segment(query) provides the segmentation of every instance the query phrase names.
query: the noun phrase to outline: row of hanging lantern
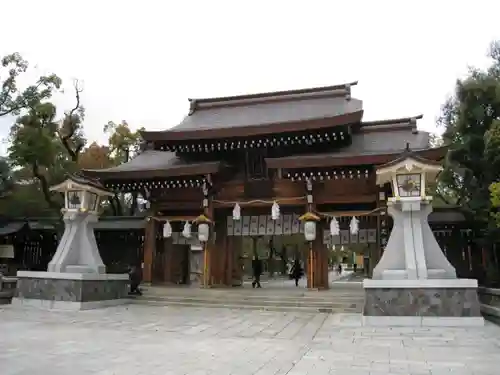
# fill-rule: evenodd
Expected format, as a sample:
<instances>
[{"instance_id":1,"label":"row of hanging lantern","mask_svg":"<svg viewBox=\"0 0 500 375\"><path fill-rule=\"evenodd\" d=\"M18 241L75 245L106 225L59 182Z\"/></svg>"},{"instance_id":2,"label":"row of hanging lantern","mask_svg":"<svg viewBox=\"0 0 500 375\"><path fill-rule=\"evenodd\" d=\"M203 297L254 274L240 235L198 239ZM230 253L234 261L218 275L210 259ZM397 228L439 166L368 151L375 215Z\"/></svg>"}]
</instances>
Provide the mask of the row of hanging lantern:
<instances>
[{"instance_id":1,"label":"row of hanging lantern","mask_svg":"<svg viewBox=\"0 0 500 375\"><path fill-rule=\"evenodd\" d=\"M203 243L207 242L209 238L211 220L203 214L194 219L193 223L197 225L198 233L198 240ZM189 221L185 221L182 232L181 233L184 238L189 239L192 237L192 225ZM170 238L172 235L172 227L168 219L163 226L163 238Z\"/></svg>"},{"instance_id":2,"label":"row of hanging lantern","mask_svg":"<svg viewBox=\"0 0 500 375\"><path fill-rule=\"evenodd\" d=\"M300 217L299 220L304 223L304 234L306 241L310 242L316 240L316 229L317 223L321 220L319 216L311 212L308 212ZM198 240L203 243L208 241L210 229L211 220L204 215L201 215L192 222L198 226ZM340 235L340 228L338 220L336 217L332 217L330 224L330 233L331 237ZM274 200L271 210L271 216L272 220L279 220L281 214L279 204ZM182 236L188 239L192 237L192 225L189 221L185 221L182 232ZM353 216L350 222L350 230L351 234L357 234L359 230L359 220ZM163 237L168 238L172 236L172 227L168 219L163 226ZM241 207L237 202L233 209L232 218L236 221L241 220Z\"/></svg>"},{"instance_id":3,"label":"row of hanging lantern","mask_svg":"<svg viewBox=\"0 0 500 375\"><path fill-rule=\"evenodd\" d=\"M299 220L304 223L304 234L307 241L314 241L316 237L316 227L317 223L321 220L317 215L311 212L309 212L299 217ZM340 235L340 228L338 220L336 217L332 217L330 224L330 233L331 237ZM277 202L274 200L271 210L271 216L272 220L278 220L280 216L280 208ZM350 222L350 230L351 234L357 234L359 230L359 220L353 216ZM241 219L241 209L240 204L236 203L233 209L233 220L237 221Z\"/></svg>"}]
</instances>

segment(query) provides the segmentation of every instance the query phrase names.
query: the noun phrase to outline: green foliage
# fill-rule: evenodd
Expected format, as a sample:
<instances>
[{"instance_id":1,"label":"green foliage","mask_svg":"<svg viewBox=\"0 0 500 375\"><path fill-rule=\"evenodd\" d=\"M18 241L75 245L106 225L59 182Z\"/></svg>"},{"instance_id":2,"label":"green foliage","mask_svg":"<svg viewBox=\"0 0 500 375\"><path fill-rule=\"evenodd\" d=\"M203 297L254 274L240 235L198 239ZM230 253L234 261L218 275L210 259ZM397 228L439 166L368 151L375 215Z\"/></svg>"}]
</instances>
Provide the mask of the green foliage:
<instances>
[{"instance_id":1,"label":"green foliage","mask_svg":"<svg viewBox=\"0 0 500 375\"><path fill-rule=\"evenodd\" d=\"M9 149L10 158L15 165L22 167L36 165L40 167L50 168L55 160L58 149L55 139L57 128L57 123L55 122L56 108L52 103L39 103L25 115L18 118L16 122L11 129L11 145Z\"/></svg>"},{"instance_id":2,"label":"green foliage","mask_svg":"<svg viewBox=\"0 0 500 375\"><path fill-rule=\"evenodd\" d=\"M470 71L469 75L466 79L457 81L455 95L447 101L443 107L440 123L444 126L443 141L450 146L444 170L441 174L439 183L438 192L452 198L452 204L457 204L470 221L477 229L487 229L491 218L490 185L495 182L500 174L500 148L498 148L498 120L500 116L500 78L495 73L500 65L500 45L494 42L490 54L493 63L490 68L485 71L475 69Z\"/></svg>"},{"instance_id":3,"label":"green foliage","mask_svg":"<svg viewBox=\"0 0 500 375\"><path fill-rule=\"evenodd\" d=\"M140 133L145 128L141 128L134 132L130 129L129 124L125 121L118 123L110 121L103 127L103 131L108 134L109 152L109 156L114 165L118 165L122 163L127 162L130 158L135 156L140 150L141 142L142 139ZM136 213L138 206L138 196L137 192L127 195L119 194L115 195L110 201L114 215L122 215L124 212L124 207L128 207L128 215L133 215ZM145 194L143 191L143 197Z\"/></svg>"},{"instance_id":4,"label":"green foliage","mask_svg":"<svg viewBox=\"0 0 500 375\"><path fill-rule=\"evenodd\" d=\"M12 171L10 166L6 158L0 157L0 199L6 197L11 191L13 187L13 180Z\"/></svg>"},{"instance_id":5,"label":"green foliage","mask_svg":"<svg viewBox=\"0 0 500 375\"><path fill-rule=\"evenodd\" d=\"M52 103L47 102L43 103L39 103L31 109L24 115L19 117L15 123L11 128L10 138L9 157L14 165L29 170L34 178L38 180L41 186L41 190L46 201L50 207L57 209L60 206L55 202L49 189L51 184L55 181L51 178L56 173L67 166L67 159L62 153L63 149L57 138L56 108Z\"/></svg>"},{"instance_id":6,"label":"green foliage","mask_svg":"<svg viewBox=\"0 0 500 375\"><path fill-rule=\"evenodd\" d=\"M0 117L11 114L14 115L19 115L23 109L32 108L42 101L51 97L54 90L60 88L62 82L60 78L55 75L41 76L34 84L29 86L23 90L19 89L17 79L28 70L28 62L18 53L13 53L0 59Z\"/></svg>"},{"instance_id":7,"label":"green foliage","mask_svg":"<svg viewBox=\"0 0 500 375\"><path fill-rule=\"evenodd\" d=\"M123 120L120 124L110 121L104 126L103 130L108 136L108 140L110 151L110 155L114 160L117 165L124 162L139 152L141 140L140 132L145 130L143 127L134 132L130 128L127 122Z\"/></svg>"},{"instance_id":8,"label":"green foliage","mask_svg":"<svg viewBox=\"0 0 500 375\"><path fill-rule=\"evenodd\" d=\"M500 208L500 182L496 182L491 184L489 188L490 192L490 197L492 206L497 209ZM491 215L493 219L494 219L497 226L498 227L500 227L500 212L492 212Z\"/></svg>"}]
</instances>

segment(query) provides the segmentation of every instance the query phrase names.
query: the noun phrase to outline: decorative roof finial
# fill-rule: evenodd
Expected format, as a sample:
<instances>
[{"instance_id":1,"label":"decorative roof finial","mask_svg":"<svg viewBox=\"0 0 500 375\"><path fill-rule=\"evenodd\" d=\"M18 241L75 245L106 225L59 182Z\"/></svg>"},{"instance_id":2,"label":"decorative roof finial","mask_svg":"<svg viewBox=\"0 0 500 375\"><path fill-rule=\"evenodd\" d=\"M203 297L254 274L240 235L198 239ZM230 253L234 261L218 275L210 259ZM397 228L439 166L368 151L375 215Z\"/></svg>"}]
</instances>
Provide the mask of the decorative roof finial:
<instances>
[{"instance_id":1,"label":"decorative roof finial","mask_svg":"<svg viewBox=\"0 0 500 375\"><path fill-rule=\"evenodd\" d=\"M188 115L192 115L195 112L197 104L197 100L195 99L189 99L190 105L190 109Z\"/></svg>"},{"instance_id":2,"label":"decorative roof finial","mask_svg":"<svg viewBox=\"0 0 500 375\"><path fill-rule=\"evenodd\" d=\"M351 84L346 84L345 87L346 92L345 97L347 101L351 100Z\"/></svg>"}]
</instances>

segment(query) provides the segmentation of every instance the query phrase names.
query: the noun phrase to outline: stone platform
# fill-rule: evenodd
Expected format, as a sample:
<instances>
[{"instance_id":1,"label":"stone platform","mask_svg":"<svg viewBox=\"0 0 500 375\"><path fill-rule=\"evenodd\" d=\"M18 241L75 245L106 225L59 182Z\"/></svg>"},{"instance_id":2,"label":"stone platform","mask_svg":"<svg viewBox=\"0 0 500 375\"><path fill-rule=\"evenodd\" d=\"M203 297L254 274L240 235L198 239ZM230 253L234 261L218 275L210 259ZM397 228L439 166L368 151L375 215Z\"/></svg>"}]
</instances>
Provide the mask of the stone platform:
<instances>
[{"instance_id":1,"label":"stone platform","mask_svg":"<svg viewBox=\"0 0 500 375\"><path fill-rule=\"evenodd\" d=\"M129 276L125 274L102 274L46 272L19 271L17 275L18 279L16 292L11 304L15 306L26 306L50 309L73 310L81 310L90 309L125 303L129 286Z\"/></svg>"},{"instance_id":2,"label":"stone platform","mask_svg":"<svg viewBox=\"0 0 500 375\"><path fill-rule=\"evenodd\" d=\"M8 306L0 306L0 374L5 375L108 375L112 374L127 375L230 375L386 375L390 374L409 375L498 375L500 366L500 328L489 322L483 327L461 328L439 327L362 327L360 315L250 311L243 310L138 306L134 305L113 307L82 312L70 311L45 311L33 309L18 309Z\"/></svg>"},{"instance_id":3,"label":"stone platform","mask_svg":"<svg viewBox=\"0 0 500 375\"><path fill-rule=\"evenodd\" d=\"M363 313L363 321L365 325L437 326L484 326L477 290L477 281L468 279L442 279L406 280L367 280L363 282L365 293Z\"/></svg>"}]
</instances>

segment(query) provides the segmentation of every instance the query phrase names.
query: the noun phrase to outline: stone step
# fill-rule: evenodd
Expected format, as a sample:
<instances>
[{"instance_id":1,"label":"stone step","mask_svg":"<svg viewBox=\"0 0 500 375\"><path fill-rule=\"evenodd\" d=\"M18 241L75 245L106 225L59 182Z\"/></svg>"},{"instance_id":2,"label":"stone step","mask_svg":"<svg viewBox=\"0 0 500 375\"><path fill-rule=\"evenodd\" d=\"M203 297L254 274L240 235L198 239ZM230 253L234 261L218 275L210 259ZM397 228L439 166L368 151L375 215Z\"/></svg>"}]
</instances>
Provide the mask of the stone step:
<instances>
[{"instance_id":1,"label":"stone step","mask_svg":"<svg viewBox=\"0 0 500 375\"><path fill-rule=\"evenodd\" d=\"M215 304L175 301L153 300L141 298L131 299L131 303L136 304L157 306L180 307L203 308L220 308L248 310L287 312L330 313L360 313L362 308L340 308L318 307L290 306L271 305L267 306L256 305L220 303Z\"/></svg>"},{"instance_id":2,"label":"stone step","mask_svg":"<svg viewBox=\"0 0 500 375\"><path fill-rule=\"evenodd\" d=\"M215 298L219 297L244 296L249 298L267 296L270 298L311 298L317 299L348 298L363 298L364 294L363 289L359 288L339 289L323 291L315 291L291 289L268 289L264 288L260 289L225 289L181 288L168 288L140 287L145 294L158 295L200 296L210 296Z\"/></svg>"},{"instance_id":3,"label":"stone step","mask_svg":"<svg viewBox=\"0 0 500 375\"><path fill-rule=\"evenodd\" d=\"M314 295L303 296L299 295L285 295L281 294L259 293L260 292L252 293L240 293L236 294L226 293L216 294L208 292L206 293L185 293L153 292L145 290L147 291L143 291L144 295L158 297L177 297L181 298L222 299L227 300L231 299L246 300L257 300L264 299L276 301L289 301L302 300L314 302L315 301L323 301L327 302L334 301L346 301L344 302L363 300L365 295L361 294L347 294L343 295L335 294L324 294L318 293Z\"/></svg>"},{"instance_id":4,"label":"stone step","mask_svg":"<svg viewBox=\"0 0 500 375\"><path fill-rule=\"evenodd\" d=\"M359 308L363 307L363 299L354 299L346 301L333 300L329 299L306 299L300 298L284 300L280 300L270 299L265 296L258 298L211 298L207 296L203 298L201 297L194 298L190 296L169 296L149 295L150 294L135 298L139 301L144 300L151 301L164 302L165 304L174 303L206 304L217 305L225 305L227 304L253 306L272 306L295 307L328 308L340 309Z\"/></svg>"}]
</instances>

